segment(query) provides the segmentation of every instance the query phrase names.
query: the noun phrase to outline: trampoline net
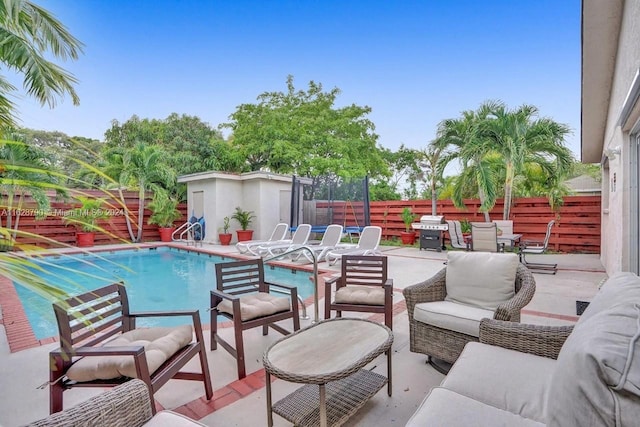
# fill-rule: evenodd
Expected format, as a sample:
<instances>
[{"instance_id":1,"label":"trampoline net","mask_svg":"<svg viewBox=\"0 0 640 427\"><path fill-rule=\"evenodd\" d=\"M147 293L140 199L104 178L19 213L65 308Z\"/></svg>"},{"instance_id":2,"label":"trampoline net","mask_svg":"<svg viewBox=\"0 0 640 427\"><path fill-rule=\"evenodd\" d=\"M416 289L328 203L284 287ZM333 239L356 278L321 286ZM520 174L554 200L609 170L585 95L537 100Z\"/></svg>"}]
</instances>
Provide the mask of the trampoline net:
<instances>
[{"instance_id":1,"label":"trampoline net","mask_svg":"<svg viewBox=\"0 0 640 427\"><path fill-rule=\"evenodd\" d=\"M317 229L333 224L339 224L345 227L357 227L361 229L365 226L370 225L368 178L345 178L334 176L322 176L311 178L294 177L292 185L291 218L291 226L296 226L303 223L310 224Z\"/></svg>"}]
</instances>

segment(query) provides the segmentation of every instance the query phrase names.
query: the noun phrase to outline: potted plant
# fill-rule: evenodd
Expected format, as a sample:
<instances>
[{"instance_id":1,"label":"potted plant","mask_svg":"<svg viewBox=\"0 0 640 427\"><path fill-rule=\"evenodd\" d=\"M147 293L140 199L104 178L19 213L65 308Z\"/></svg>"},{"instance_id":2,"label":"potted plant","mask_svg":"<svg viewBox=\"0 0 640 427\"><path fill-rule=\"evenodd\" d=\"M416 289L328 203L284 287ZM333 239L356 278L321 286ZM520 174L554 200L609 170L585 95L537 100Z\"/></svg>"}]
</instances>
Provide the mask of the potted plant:
<instances>
[{"instance_id":1,"label":"potted plant","mask_svg":"<svg viewBox=\"0 0 640 427\"><path fill-rule=\"evenodd\" d=\"M406 245L414 245L416 236L415 233L411 228L411 224L414 222L418 215L412 213L411 207L405 207L400 215L401 218L405 225L405 232L401 232L401 235L400 235L402 243Z\"/></svg>"},{"instance_id":2,"label":"potted plant","mask_svg":"<svg viewBox=\"0 0 640 427\"><path fill-rule=\"evenodd\" d=\"M229 245L231 241L232 237L232 233L229 233L230 223L230 217L227 216L223 218L223 226L221 227L221 231L219 234L220 245Z\"/></svg>"},{"instance_id":3,"label":"potted plant","mask_svg":"<svg viewBox=\"0 0 640 427\"><path fill-rule=\"evenodd\" d=\"M241 225L241 230L237 230L238 242L247 241L252 239L253 234L253 230L249 230L248 227L251 223L255 216L252 211L247 211L243 210L239 207L236 207L234 212L231 218L237 221Z\"/></svg>"},{"instance_id":4,"label":"potted plant","mask_svg":"<svg viewBox=\"0 0 640 427\"><path fill-rule=\"evenodd\" d=\"M107 219L107 213L103 208L104 199L98 198L99 199L81 196L77 196L76 199L81 202L81 206L68 211L65 216L65 223L78 227L82 231L77 231L76 236L76 242L78 247L90 247L94 245L95 236L95 232L101 229L97 224L99 220Z\"/></svg>"},{"instance_id":5,"label":"potted plant","mask_svg":"<svg viewBox=\"0 0 640 427\"><path fill-rule=\"evenodd\" d=\"M177 209L178 201L168 195L164 192L155 192L153 200L149 203L149 208L152 212L152 214L148 220L148 224L153 224L158 225L158 229L160 234L160 238L162 242L172 242L172 235L175 230L174 221L181 217L181 212Z\"/></svg>"}]
</instances>

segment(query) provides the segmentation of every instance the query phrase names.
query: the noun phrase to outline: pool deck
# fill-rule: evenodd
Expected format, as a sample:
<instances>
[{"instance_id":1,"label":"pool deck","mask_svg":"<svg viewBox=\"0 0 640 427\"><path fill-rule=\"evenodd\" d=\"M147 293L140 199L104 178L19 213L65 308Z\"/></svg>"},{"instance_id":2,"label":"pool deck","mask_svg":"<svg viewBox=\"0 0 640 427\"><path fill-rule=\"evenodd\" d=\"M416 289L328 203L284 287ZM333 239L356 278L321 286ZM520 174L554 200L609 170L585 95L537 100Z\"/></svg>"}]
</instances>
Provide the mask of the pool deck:
<instances>
[{"instance_id":1,"label":"pool deck","mask_svg":"<svg viewBox=\"0 0 640 427\"><path fill-rule=\"evenodd\" d=\"M388 246L381 248L389 258L389 275L394 281L393 397L381 391L347 422L346 426L379 426L404 425L431 388L439 384L443 376L426 364L426 356L409 352L408 318L401 291L405 287L426 279L444 267L447 252L423 251L413 248ZM248 376L242 380L237 380L235 360L221 348L207 353L213 381L214 400L205 401L202 383L175 380L164 386L155 396L158 407L175 410L210 426L255 426L266 425L265 376L261 361L262 353L269 344L282 336L271 330L268 336L261 336L260 327L244 332ZM17 299L12 299L10 288L0 283L0 427L21 425L48 415L48 352L58 346L54 339L36 340L30 332L30 327L23 323L24 314ZM599 284L607 277L597 254L562 254L554 255L531 256L531 261L557 262L559 269L557 275L535 274L537 289L533 299L522 312L522 323L556 325L572 324L577 321L575 300L589 301L597 291ZM73 389L64 393L66 408L100 392L100 389ZM274 402L299 386L275 379L273 384ZM234 246L205 245L197 250L220 255L228 254L238 256ZM309 319L301 320L301 327L310 325L315 315L312 298L306 302ZM321 277L334 274L340 267L320 263ZM385 360L379 357L370 364L376 372L385 373ZM226 327L219 332L232 340L232 328ZM291 425L275 415L275 426ZM108 246L99 249L112 250L123 246ZM209 342L209 334L205 331L205 341ZM289 329L291 321L282 324ZM209 316L201 313L204 322ZM378 320L376 316L363 315Z\"/></svg>"}]
</instances>

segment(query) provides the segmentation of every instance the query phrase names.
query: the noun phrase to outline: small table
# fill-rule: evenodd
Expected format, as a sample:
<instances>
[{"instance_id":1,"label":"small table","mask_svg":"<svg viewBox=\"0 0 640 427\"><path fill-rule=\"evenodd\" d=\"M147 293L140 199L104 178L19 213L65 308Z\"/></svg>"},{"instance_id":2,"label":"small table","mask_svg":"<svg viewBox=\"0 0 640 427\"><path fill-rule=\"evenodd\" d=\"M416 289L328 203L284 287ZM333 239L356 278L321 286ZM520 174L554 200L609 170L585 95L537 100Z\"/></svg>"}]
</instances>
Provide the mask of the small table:
<instances>
[{"instance_id":1,"label":"small table","mask_svg":"<svg viewBox=\"0 0 640 427\"><path fill-rule=\"evenodd\" d=\"M273 412L292 422L296 426L316 426L340 425L361 407L387 383L388 395L391 396L391 347L393 340L393 332L384 325L363 319L337 318L323 321L281 339L270 346L263 355L263 362L266 373L266 383L268 426L273 427ZM290 382L307 384L272 405L271 382L271 375ZM387 352L387 377L362 368L381 354Z\"/></svg>"},{"instance_id":2,"label":"small table","mask_svg":"<svg viewBox=\"0 0 640 427\"><path fill-rule=\"evenodd\" d=\"M522 234L507 234L503 233L497 237L498 242L501 243L505 244L509 243L511 248L515 248L517 245L522 236Z\"/></svg>"}]
</instances>

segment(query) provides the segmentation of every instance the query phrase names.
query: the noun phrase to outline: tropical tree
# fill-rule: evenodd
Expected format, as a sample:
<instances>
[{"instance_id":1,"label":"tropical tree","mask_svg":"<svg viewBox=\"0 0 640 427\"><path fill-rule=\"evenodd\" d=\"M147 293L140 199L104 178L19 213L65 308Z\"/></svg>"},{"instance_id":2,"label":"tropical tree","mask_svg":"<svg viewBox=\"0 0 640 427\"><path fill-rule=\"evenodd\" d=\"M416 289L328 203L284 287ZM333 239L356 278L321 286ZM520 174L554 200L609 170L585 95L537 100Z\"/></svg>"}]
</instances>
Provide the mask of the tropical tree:
<instances>
[{"instance_id":1,"label":"tropical tree","mask_svg":"<svg viewBox=\"0 0 640 427\"><path fill-rule=\"evenodd\" d=\"M145 197L147 191L167 190L171 191L176 184L176 174L166 163L167 154L158 146L138 142L131 149L113 149L105 153L106 165L103 172L117 181L119 194L124 204L124 200L121 190L123 188L137 189L139 194L139 200L137 218L137 232L134 234L129 213L125 215L128 231L133 242L141 242L143 234L143 218L146 201Z\"/></svg>"},{"instance_id":2,"label":"tropical tree","mask_svg":"<svg viewBox=\"0 0 640 427\"><path fill-rule=\"evenodd\" d=\"M493 106L490 118L484 121L484 127L483 132L490 143L483 148L500 154L504 162L504 201L503 220L509 219L512 200L514 180L516 176L524 173L527 164L539 165L548 177L566 176L573 162L573 158L570 151L564 144L564 138L570 131L567 125L561 124L547 118L537 118L538 110L535 106L524 105L514 110L508 110L504 104L500 103Z\"/></svg>"},{"instance_id":3,"label":"tropical tree","mask_svg":"<svg viewBox=\"0 0 640 427\"><path fill-rule=\"evenodd\" d=\"M442 183L445 164L441 160L443 155L444 147L440 144L433 142L426 149L422 151L422 160L418 165L421 170L420 178L427 184L431 200L432 215L437 215L438 185Z\"/></svg>"},{"instance_id":4,"label":"tropical tree","mask_svg":"<svg viewBox=\"0 0 640 427\"><path fill-rule=\"evenodd\" d=\"M0 5L0 61L9 69L24 77L24 86L28 95L33 97L43 105L47 104L51 109L57 104L57 99L69 94L75 106L79 104L79 98L75 91L74 86L77 82L74 76L47 58L52 57L63 60L77 59L82 50L82 43L70 34L64 25L43 8L27 0L3 0ZM15 106L9 96L17 90L6 78L0 76L0 128L13 127L16 121Z\"/></svg>"},{"instance_id":5,"label":"tropical tree","mask_svg":"<svg viewBox=\"0 0 640 427\"><path fill-rule=\"evenodd\" d=\"M6 216L4 227L11 230L11 239L15 240L27 195L31 196L36 205L34 211L36 217L44 217L50 209L50 204L47 190L55 190L58 195L62 196L66 194L65 190L60 184L59 177L50 172L44 152L36 147L30 146L20 141L16 141L15 135L8 134L6 139L0 140L0 192L2 196L0 207ZM0 227L3 227L2 220L3 214L0 218Z\"/></svg>"},{"instance_id":6,"label":"tropical tree","mask_svg":"<svg viewBox=\"0 0 640 427\"><path fill-rule=\"evenodd\" d=\"M483 104L475 111L464 111L461 118L443 120L438 127L438 137L432 143L433 147L444 153L439 160L442 171L451 162L458 161L462 169L459 179L456 180L452 197L455 207L464 208L463 195L466 188L471 187L477 188L477 193L480 200L480 210L484 213L485 221L489 221L489 212L495 204L497 197L497 192L495 174L492 167L493 163L485 156L490 150L490 142L484 133L484 123L490 115L495 104L491 101Z\"/></svg>"},{"instance_id":7,"label":"tropical tree","mask_svg":"<svg viewBox=\"0 0 640 427\"><path fill-rule=\"evenodd\" d=\"M230 117L231 121L220 126L232 130L231 143L245 160L248 170L268 170L273 172L294 174L309 177L336 174L346 178L353 177L374 176L388 172L377 145L377 136L373 131L375 125L366 117L372 109L355 105L338 108L333 107L341 90L336 88L324 92L322 85L311 81L306 91L295 89L292 76L287 77L287 92L266 92L258 96L258 104L241 104Z\"/></svg>"},{"instance_id":8,"label":"tropical tree","mask_svg":"<svg viewBox=\"0 0 640 427\"><path fill-rule=\"evenodd\" d=\"M122 149L134 147L138 142L161 147L167 155L167 162L179 175L214 170L240 172L244 162L230 143L224 140L220 131L211 127L208 123L203 122L199 117L172 113L165 119L141 119L135 115L123 123L113 120L111 127L105 133L105 144L108 149L118 148Z\"/></svg>"}]
</instances>

